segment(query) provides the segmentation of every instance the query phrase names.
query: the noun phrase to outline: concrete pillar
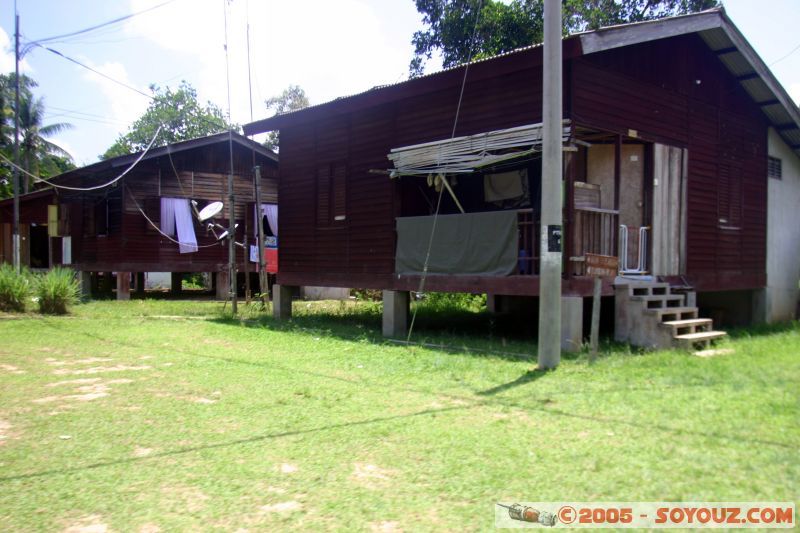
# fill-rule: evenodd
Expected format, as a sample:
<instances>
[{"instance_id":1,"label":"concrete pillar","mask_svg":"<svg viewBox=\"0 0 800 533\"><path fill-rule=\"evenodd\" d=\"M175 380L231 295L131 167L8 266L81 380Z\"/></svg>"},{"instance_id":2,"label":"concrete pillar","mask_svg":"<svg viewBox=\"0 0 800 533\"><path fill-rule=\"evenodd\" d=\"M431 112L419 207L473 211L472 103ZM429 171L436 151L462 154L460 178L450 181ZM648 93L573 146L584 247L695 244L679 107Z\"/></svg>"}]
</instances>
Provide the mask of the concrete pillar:
<instances>
[{"instance_id":1,"label":"concrete pillar","mask_svg":"<svg viewBox=\"0 0 800 533\"><path fill-rule=\"evenodd\" d=\"M182 288L182 281L183 273L177 272L172 272L171 275L171 291L170 291L173 295L177 295L181 294Z\"/></svg>"},{"instance_id":2,"label":"concrete pillar","mask_svg":"<svg viewBox=\"0 0 800 533\"><path fill-rule=\"evenodd\" d=\"M697 307L697 291L686 291L685 294L685 306L690 307Z\"/></svg>"},{"instance_id":3,"label":"concrete pillar","mask_svg":"<svg viewBox=\"0 0 800 533\"><path fill-rule=\"evenodd\" d=\"M145 277L145 272L136 272L136 293L140 295L144 295L145 291L145 286L146 282Z\"/></svg>"},{"instance_id":4,"label":"concrete pillar","mask_svg":"<svg viewBox=\"0 0 800 533\"><path fill-rule=\"evenodd\" d=\"M227 300L229 297L229 271L221 271L216 273L215 279L216 297L219 300Z\"/></svg>"},{"instance_id":5,"label":"concrete pillar","mask_svg":"<svg viewBox=\"0 0 800 533\"><path fill-rule=\"evenodd\" d=\"M405 338L408 331L409 295L409 291L393 291L383 290L383 313L382 328L383 336L389 338Z\"/></svg>"},{"instance_id":6,"label":"concrete pillar","mask_svg":"<svg viewBox=\"0 0 800 533\"><path fill-rule=\"evenodd\" d=\"M116 283L116 296L117 300L130 300L130 272L117 272Z\"/></svg>"},{"instance_id":7,"label":"concrete pillar","mask_svg":"<svg viewBox=\"0 0 800 533\"><path fill-rule=\"evenodd\" d=\"M80 289L81 299L86 300L91 299L92 293L92 277L91 272L85 271L80 271L79 275Z\"/></svg>"},{"instance_id":8,"label":"concrete pillar","mask_svg":"<svg viewBox=\"0 0 800 533\"><path fill-rule=\"evenodd\" d=\"M273 310L274 318L278 320L285 320L291 318L292 310L292 297L293 287L275 284L273 287Z\"/></svg>"},{"instance_id":9,"label":"concrete pillar","mask_svg":"<svg viewBox=\"0 0 800 533\"><path fill-rule=\"evenodd\" d=\"M576 352L581 349L583 341L583 297L561 296L561 350L568 352Z\"/></svg>"}]
</instances>

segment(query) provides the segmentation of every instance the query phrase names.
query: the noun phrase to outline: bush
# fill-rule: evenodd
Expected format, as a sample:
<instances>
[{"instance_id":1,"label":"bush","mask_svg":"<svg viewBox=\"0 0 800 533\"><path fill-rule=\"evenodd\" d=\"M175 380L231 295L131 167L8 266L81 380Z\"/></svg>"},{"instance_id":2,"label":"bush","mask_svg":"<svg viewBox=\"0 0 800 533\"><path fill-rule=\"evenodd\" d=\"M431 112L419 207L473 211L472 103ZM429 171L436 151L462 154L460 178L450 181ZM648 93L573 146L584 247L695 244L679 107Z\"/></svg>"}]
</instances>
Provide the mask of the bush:
<instances>
[{"instance_id":1,"label":"bush","mask_svg":"<svg viewBox=\"0 0 800 533\"><path fill-rule=\"evenodd\" d=\"M32 289L30 275L27 270L17 273L13 266L9 264L2 264L0 267L0 311L24 312L26 304Z\"/></svg>"},{"instance_id":2,"label":"bush","mask_svg":"<svg viewBox=\"0 0 800 533\"><path fill-rule=\"evenodd\" d=\"M486 294L456 293L444 293L434 292L432 293L417 293L416 298L422 300L421 304L426 308L438 311L462 311L479 312L486 306Z\"/></svg>"},{"instance_id":3,"label":"bush","mask_svg":"<svg viewBox=\"0 0 800 533\"><path fill-rule=\"evenodd\" d=\"M66 314L68 311L68 307L78 301L80 292L80 286L75 274L71 269L59 267L55 267L45 274L41 275L38 279L36 285L36 296L38 297L39 311L44 314Z\"/></svg>"}]
</instances>

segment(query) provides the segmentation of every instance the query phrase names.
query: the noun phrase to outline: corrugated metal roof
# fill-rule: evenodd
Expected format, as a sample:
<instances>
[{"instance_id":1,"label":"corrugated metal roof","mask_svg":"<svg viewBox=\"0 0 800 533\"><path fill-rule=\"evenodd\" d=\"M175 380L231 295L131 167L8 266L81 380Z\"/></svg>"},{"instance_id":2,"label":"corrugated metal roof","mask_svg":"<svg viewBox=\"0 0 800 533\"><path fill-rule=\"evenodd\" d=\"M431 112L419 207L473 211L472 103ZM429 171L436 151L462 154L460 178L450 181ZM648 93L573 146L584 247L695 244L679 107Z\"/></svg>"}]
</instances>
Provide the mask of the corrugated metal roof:
<instances>
[{"instance_id":1,"label":"corrugated metal roof","mask_svg":"<svg viewBox=\"0 0 800 533\"><path fill-rule=\"evenodd\" d=\"M689 33L697 33L714 52L729 51L719 54L719 58L734 77L745 77L740 82L756 103L776 100L776 105L762 106L763 111L774 127L784 126L777 131L800 157L800 148L795 137L795 132L800 132L800 110L742 34L726 15L723 8L715 8L698 13L649 21L618 25L575 34L568 38L580 38L584 55L607 50ZM401 85L413 83L459 69L466 65L460 65L413 79L377 87L281 116L281 120L298 115L304 116L343 100L351 100ZM274 129L273 122L276 116L244 125L244 132L249 135ZM536 44L471 62L470 65L493 61L499 58L521 53L543 46ZM794 124L798 129L787 128L785 124Z\"/></svg>"}]
</instances>

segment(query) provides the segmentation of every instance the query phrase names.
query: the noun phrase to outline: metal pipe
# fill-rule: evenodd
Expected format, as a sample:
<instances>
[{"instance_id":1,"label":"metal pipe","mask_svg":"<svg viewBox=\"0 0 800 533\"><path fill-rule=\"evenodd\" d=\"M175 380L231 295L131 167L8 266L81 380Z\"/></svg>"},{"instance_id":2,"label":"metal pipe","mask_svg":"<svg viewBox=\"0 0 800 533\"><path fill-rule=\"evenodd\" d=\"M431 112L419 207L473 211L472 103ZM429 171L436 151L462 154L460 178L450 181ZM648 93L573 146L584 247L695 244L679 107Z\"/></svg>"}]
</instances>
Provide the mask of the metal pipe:
<instances>
[{"instance_id":1,"label":"metal pipe","mask_svg":"<svg viewBox=\"0 0 800 533\"><path fill-rule=\"evenodd\" d=\"M538 368L543 369L553 369L560 363L561 351L561 293L562 253L561 249L562 215L562 176L563 172L562 157L562 42L561 0L545 0L544 7L543 121L543 156L541 208L540 299L538 339Z\"/></svg>"}]
</instances>

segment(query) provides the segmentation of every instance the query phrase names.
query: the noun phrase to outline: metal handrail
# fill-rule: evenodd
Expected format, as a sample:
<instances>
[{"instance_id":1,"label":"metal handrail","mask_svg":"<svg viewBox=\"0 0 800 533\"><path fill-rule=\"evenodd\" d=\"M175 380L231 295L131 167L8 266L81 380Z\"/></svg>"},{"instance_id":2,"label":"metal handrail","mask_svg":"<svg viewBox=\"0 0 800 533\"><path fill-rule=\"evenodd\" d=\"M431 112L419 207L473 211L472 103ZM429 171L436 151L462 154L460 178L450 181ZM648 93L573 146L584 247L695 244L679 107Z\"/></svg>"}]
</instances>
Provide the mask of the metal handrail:
<instances>
[{"instance_id":1,"label":"metal handrail","mask_svg":"<svg viewBox=\"0 0 800 533\"><path fill-rule=\"evenodd\" d=\"M648 240L647 233L650 228L649 226L643 226L639 227L638 238L638 263L636 268L632 269L628 267L628 241L629 235L627 225L621 224L619 239L620 243L619 264L619 270L621 274L643 274L647 273L647 242Z\"/></svg>"}]
</instances>

